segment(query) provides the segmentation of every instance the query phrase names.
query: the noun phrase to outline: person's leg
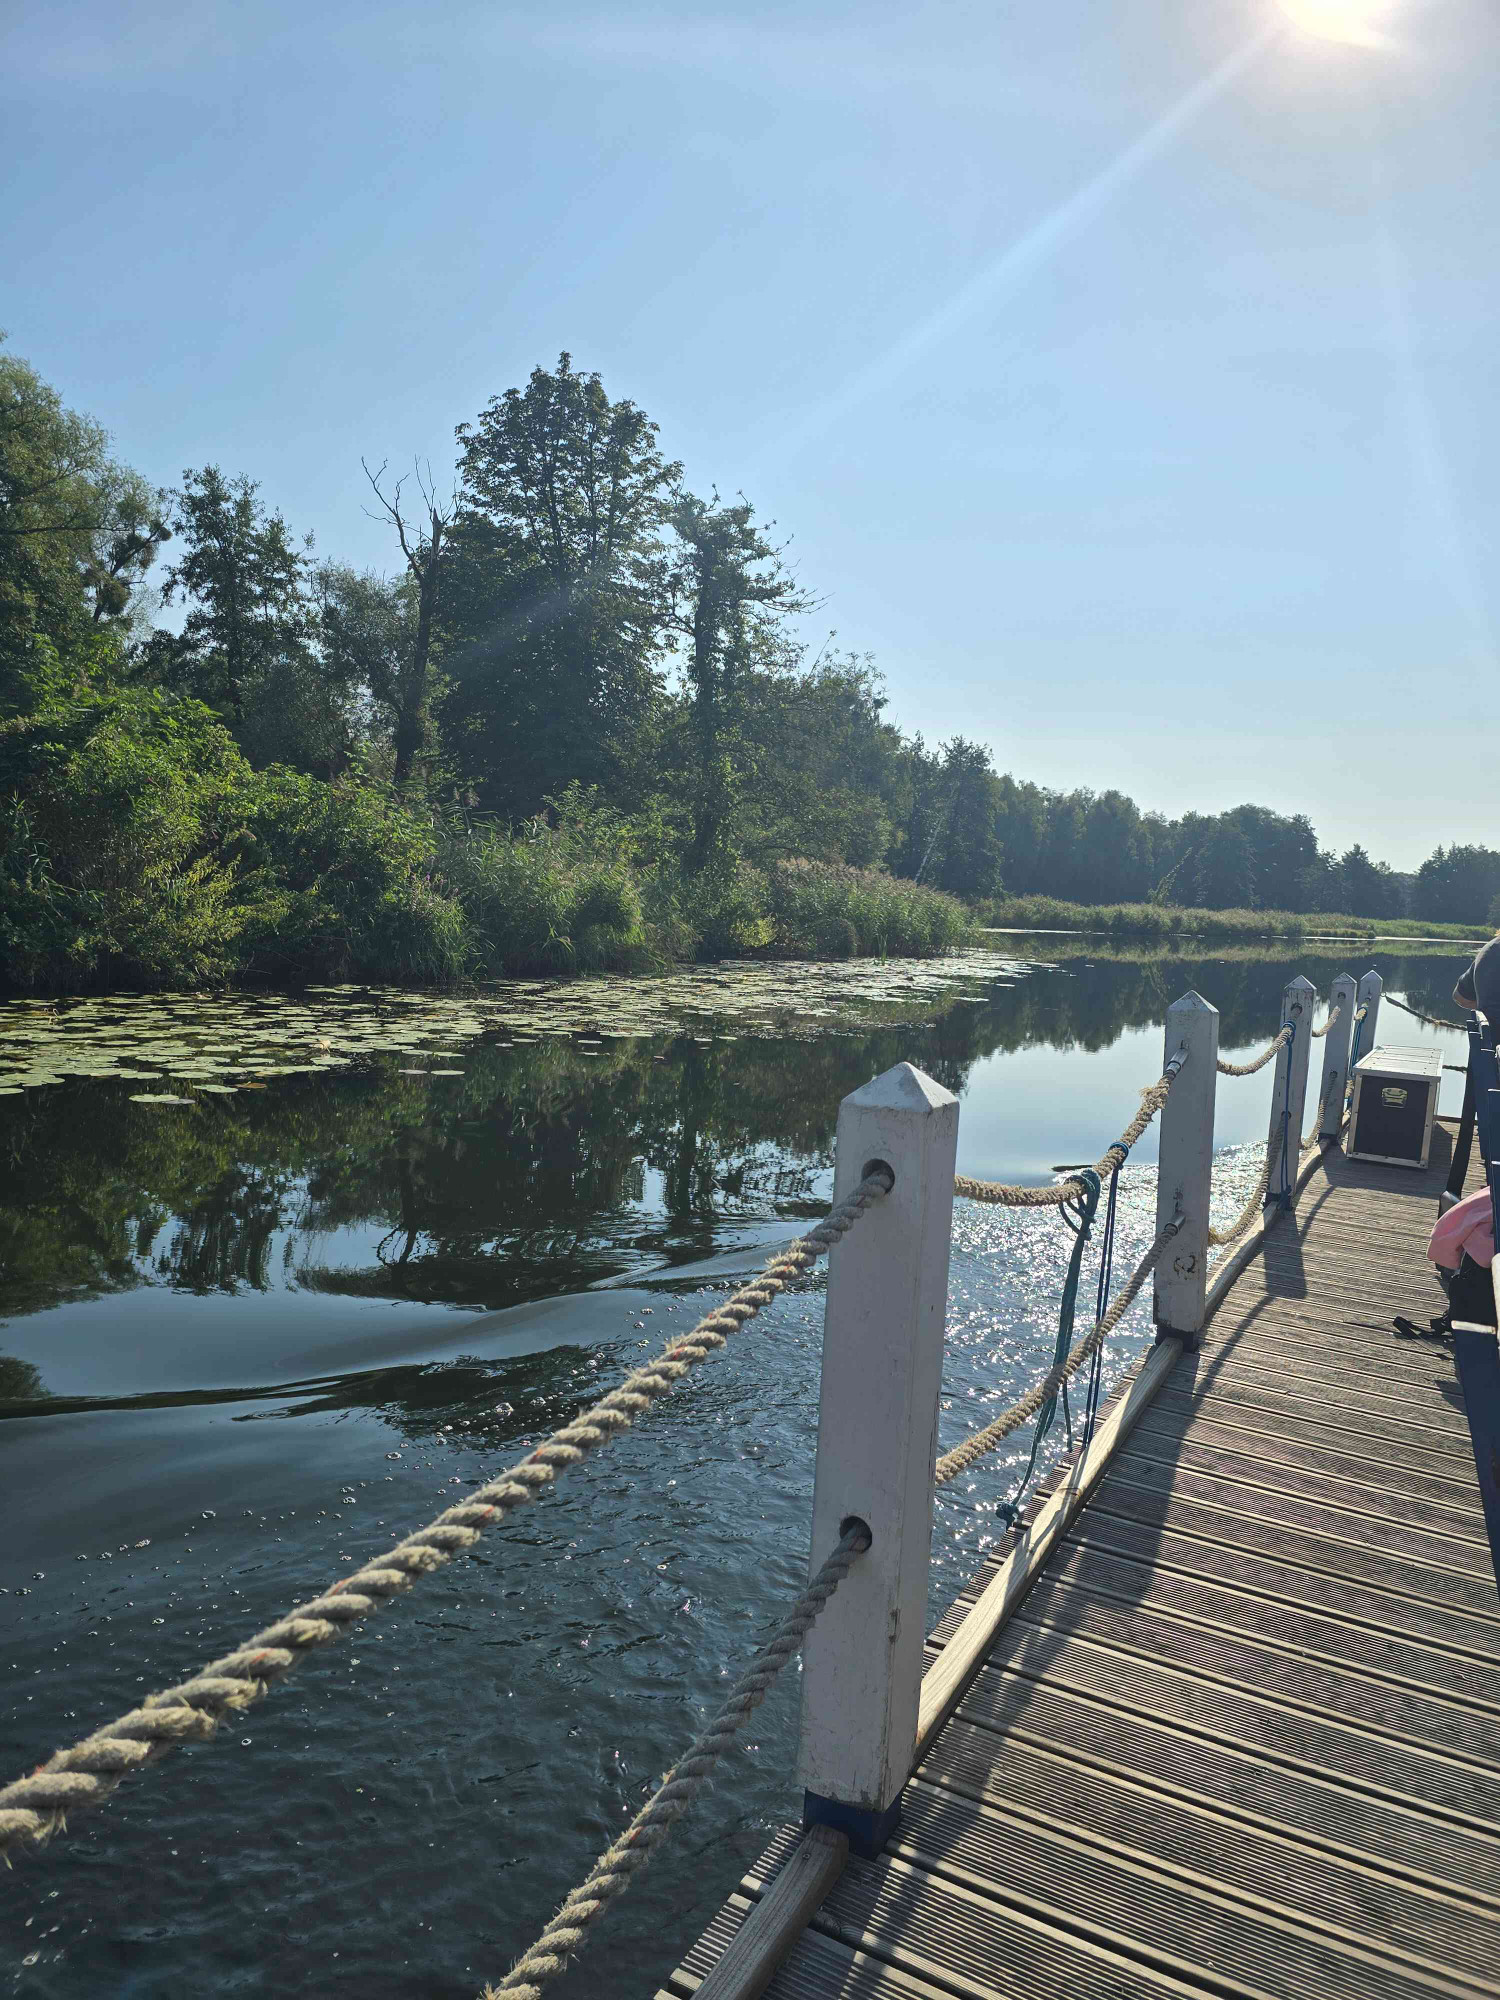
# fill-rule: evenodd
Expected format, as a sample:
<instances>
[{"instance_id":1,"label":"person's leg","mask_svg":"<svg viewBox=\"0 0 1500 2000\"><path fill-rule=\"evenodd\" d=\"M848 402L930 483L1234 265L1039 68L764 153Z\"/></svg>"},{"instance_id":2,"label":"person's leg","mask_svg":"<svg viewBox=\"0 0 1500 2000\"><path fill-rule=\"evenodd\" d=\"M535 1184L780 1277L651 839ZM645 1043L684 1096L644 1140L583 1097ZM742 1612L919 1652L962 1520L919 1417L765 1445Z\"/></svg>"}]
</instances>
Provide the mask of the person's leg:
<instances>
[{"instance_id":1,"label":"person's leg","mask_svg":"<svg viewBox=\"0 0 1500 2000\"><path fill-rule=\"evenodd\" d=\"M1496 1324L1495 1298L1491 1270L1480 1265L1465 1253L1458 1272L1454 1274L1449 1294L1451 1318L1456 1321L1491 1326Z\"/></svg>"}]
</instances>

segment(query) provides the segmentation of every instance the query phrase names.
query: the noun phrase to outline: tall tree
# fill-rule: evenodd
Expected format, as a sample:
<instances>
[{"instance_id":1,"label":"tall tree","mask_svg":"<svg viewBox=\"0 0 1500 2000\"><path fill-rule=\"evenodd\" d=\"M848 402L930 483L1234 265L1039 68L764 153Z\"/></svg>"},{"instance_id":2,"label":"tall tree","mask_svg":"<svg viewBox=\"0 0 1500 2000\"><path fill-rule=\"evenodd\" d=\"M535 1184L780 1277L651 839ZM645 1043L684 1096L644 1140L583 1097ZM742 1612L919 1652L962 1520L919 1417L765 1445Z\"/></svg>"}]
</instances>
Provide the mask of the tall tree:
<instances>
[{"instance_id":1,"label":"tall tree","mask_svg":"<svg viewBox=\"0 0 1500 2000\"><path fill-rule=\"evenodd\" d=\"M1001 886L999 872L1001 853L997 824L997 785L988 748L957 735L944 746L944 778L949 790L946 824L936 868L936 885L957 896L976 897L995 894Z\"/></svg>"},{"instance_id":2,"label":"tall tree","mask_svg":"<svg viewBox=\"0 0 1500 2000\"><path fill-rule=\"evenodd\" d=\"M1374 862L1362 846L1356 842L1345 853L1338 864L1343 896L1339 909L1352 915L1370 917L1391 917L1403 914L1403 897L1400 884L1389 864Z\"/></svg>"},{"instance_id":3,"label":"tall tree","mask_svg":"<svg viewBox=\"0 0 1500 2000\"><path fill-rule=\"evenodd\" d=\"M0 700L12 708L24 699L23 685L40 667L39 646L79 671L83 658L97 655L88 630L119 624L132 610L135 593L167 535L166 497L109 456L107 435L97 424L65 408L58 394L23 360L0 354Z\"/></svg>"},{"instance_id":4,"label":"tall tree","mask_svg":"<svg viewBox=\"0 0 1500 2000\"><path fill-rule=\"evenodd\" d=\"M1430 920L1477 924L1500 890L1500 852L1478 845L1454 844L1447 848L1439 846L1419 868L1413 889L1412 914Z\"/></svg>"},{"instance_id":5,"label":"tall tree","mask_svg":"<svg viewBox=\"0 0 1500 2000\"><path fill-rule=\"evenodd\" d=\"M1202 908L1254 908L1255 882L1253 855L1247 835L1233 820L1226 817L1218 820L1200 846L1193 868L1194 902Z\"/></svg>"},{"instance_id":6,"label":"tall tree","mask_svg":"<svg viewBox=\"0 0 1500 2000\"><path fill-rule=\"evenodd\" d=\"M461 493L452 536L453 566L439 620L444 632L444 736L491 806L520 818L574 779L619 793L627 788L637 739L660 696L662 643L669 582L661 535L679 468L660 455L655 424L632 402L610 400L598 375L578 373L565 352L554 371L536 367L526 386L493 399L474 423L459 426Z\"/></svg>"},{"instance_id":7,"label":"tall tree","mask_svg":"<svg viewBox=\"0 0 1500 2000\"><path fill-rule=\"evenodd\" d=\"M684 642L683 667L689 697L692 752L692 835L686 863L696 873L724 855L744 758L740 728L744 693L752 672L773 662L782 619L812 609L815 601L786 568L783 550L770 542L755 523L753 506L743 498L726 506L715 492L707 502L685 491L677 496L669 516L676 541L671 620Z\"/></svg>"},{"instance_id":8,"label":"tall tree","mask_svg":"<svg viewBox=\"0 0 1500 2000\"><path fill-rule=\"evenodd\" d=\"M409 641L376 667L369 683L373 694L392 719L395 781L400 786L409 780L415 758L427 740L429 679L440 586L449 566L450 547L445 540L453 518L453 505L439 508L430 474L416 473L425 525L409 524L402 512L400 480L389 499L379 483L385 468L372 475L366 465L366 476L395 530L415 596L415 620L408 620Z\"/></svg>"},{"instance_id":9,"label":"tall tree","mask_svg":"<svg viewBox=\"0 0 1500 2000\"><path fill-rule=\"evenodd\" d=\"M143 657L149 674L213 707L227 722L248 758L258 766L282 761L330 777L347 764L353 724L350 689L313 652L313 606L309 591L310 539L299 549L280 513L268 513L247 475L228 480L217 466L185 471L173 525L183 550L164 577L163 602L185 599L188 609L180 632L157 631Z\"/></svg>"}]
</instances>

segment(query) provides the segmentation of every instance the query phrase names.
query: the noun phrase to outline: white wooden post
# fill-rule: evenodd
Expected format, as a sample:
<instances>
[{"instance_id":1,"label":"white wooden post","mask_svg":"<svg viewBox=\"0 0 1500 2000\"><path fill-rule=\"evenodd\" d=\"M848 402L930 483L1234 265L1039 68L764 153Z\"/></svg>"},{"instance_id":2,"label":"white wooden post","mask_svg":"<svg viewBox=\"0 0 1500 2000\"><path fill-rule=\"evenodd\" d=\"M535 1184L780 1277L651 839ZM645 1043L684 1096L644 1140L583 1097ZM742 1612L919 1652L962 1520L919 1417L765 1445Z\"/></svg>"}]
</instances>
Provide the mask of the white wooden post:
<instances>
[{"instance_id":1,"label":"white wooden post","mask_svg":"<svg viewBox=\"0 0 1500 2000\"><path fill-rule=\"evenodd\" d=\"M1280 1051L1276 1060L1267 1145L1276 1156L1285 1133L1286 1151L1271 1176L1266 1201L1290 1208L1297 1178L1311 1043L1310 1033L1316 1005L1316 988L1300 974L1284 988L1280 1027L1295 1025L1296 1033L1291 1043Z\"/></svg>"},{"instance_id":2,"label":"white wooden post","mask_svg":"<svg viewBox=\"0 0 1500 2000\"><path fill-rule=\"evenodd\" d=\"M1365 1056L1376 1046L1378 1017L1383 987L1381 975L1372 967L1359 980L1356 999L1356 1012L1361 1005L1367 1008L1366 1018L1359 1026L1358 1058Z\"/></svg>"},{"instance_id":3,"label":"white wooden post","mask_svg":"<svg viewBox=\"0 0 1500 2000\"><path fill-rule=\"evenodd\" d=\"M959 1102L952 1094L904 1061L842 1101L837 1128L835 1200L848 1195L876 1160L890 1165L895 1186L833 1249L829 1258L811 1554L815 1572L852 1518L867 1523L873 1540L815 1624L804 1646L799 1775L806 1790L804 1821L844 1830L857 1853L878 1854L895 1823L915 1748L930 1569L933 1487L951 1234Z\"/></svg>"},{"instance_id":4,"label":"white wooden post","mask_svg":"<svg viewBox=\"0 0 1500 2000\"><path fill-rule=\"evenodd\" d=\"M1320 1106L1319 1133L1321 1139L1336 1139L1341 1128L1356 1005L1356 980L1345 972L1333 980L1329 998L1330 1014L1337 1009L1339 1017L1329 1028L1323 1044L1323 1059L1318 1101Z\"/></svg>"},{"instance_id":5,"label":"white wooden post","mask_svg":"<svg viewBox=\"0 0 1500 2000\"><path fill-rule=\"evenodd\" d=\"M1198 1345L1204 1318L1220 1021L1218 1010L1192 990L1170 1005L1166 1018L1163 1067L1180 1064L1160 1117L1157 1229L1179 1214L1183 1222L1154 1274L1154 1321L1160 1333L1181 1335L1190 1347Z\"/></svg>"}]
</instances>

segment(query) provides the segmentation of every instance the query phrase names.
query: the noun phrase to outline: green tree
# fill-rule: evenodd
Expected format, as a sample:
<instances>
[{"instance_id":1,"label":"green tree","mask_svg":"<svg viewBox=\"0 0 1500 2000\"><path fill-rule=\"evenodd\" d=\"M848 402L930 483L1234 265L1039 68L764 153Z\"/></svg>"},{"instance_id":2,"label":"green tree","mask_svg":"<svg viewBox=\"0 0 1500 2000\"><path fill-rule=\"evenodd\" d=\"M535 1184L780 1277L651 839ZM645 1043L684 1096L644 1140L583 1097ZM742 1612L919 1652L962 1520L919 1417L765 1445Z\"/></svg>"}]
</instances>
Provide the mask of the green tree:
<instances>
[{"instance_id":1,"label":"green tree","mask_svg":"<svg viewBox=\"0 0 1500 2000\"><path fill-rule=\"evenodd\" d=\"M957 735L941 747L941 763L934 759L918 776L924 795L922 815L925 844L914 871L915 879L961 897L979 897L999 893L1001 853L999 811L1002 795L1000 781L995 777L988 748Z\"/></svg>"},{"instance_id":2,"label":"green tree","mask_svg":"<svg viewBox=\"0 0 1500 2000\"><path fill-rule=\"evenodd\" d=\"M1342 890L1341 910L1352 915L1368 917L1389 917L1402 915L1404 901L1399 883L1388 864L1373 862L1363 846L1356 843L1345 852L1339 863L1339 874Z\"/></svg>"},{"instance_id":3,"label":"green tree","mask_svg":"<svg viewBox=\"0 0 1500 2000\"><path fill-rule=\"evenodd\" d=\"M176 501L175 529L183 551L164 576L163 602L185 599L188 609L180 632L156 631L142 659L148 676L205 703L226 722L252 764L262 767L279 761L332 777L348 763L354 727L350 687L324 668L312 647L314 629L307 546L298 549L281 514L266 512L257 484L244 475L228 480L216 465L186 472Z\"/></svg>"},{"instance_id":4,"label":"green tree","mask_svg":"<svg viewBox=\"0 0 1500 2000\"><path fill-rule=\"evenodd\" d=\"M1254 863L1250 843L1243 829L1227 816L1216 822L1200 847L1193 869L1193 900L1201 908L1253 908L1255 891Z\"/></svg>"},{"instance_id":5,"label":"green tree","mask_svg":"<svg viewBox=\"0 0 1500 2000\"><path fill-rule=\"evenodd\" d=\"M511 389L491 401L475 422L459 426L461 493L452 536L453 565L440 617L447 689L441 708L445 740L490 807L513 819L529 817L573 780L622 796L635 784L640 743L661 698L663 635L670 585L661 533L680 468L661 457L655 425L632 401L610 401L597 374L580 374L564 352L555 371L535 368L524 390Z\"/></svg>"},{"instance_id":6,"label":"green tree","mask_svg":"<svg viewBox=\"0 0 1500 2000\"><path fill-rule=\"evenodd\" d=\"M167 536L165 497L109 456L107 435L96 423L65 408L58 394L24 361L0 354L0 708L25 708L30 675L66 658L77 671L117 653L87 644L88 628L115 625L131 612L135 591Z\"/></svg>"},{"instance_id":7,"label":"green tree","mask_svg":"<svg viewBox=\"0 0 1500 2000\"><path fill-rule=\"evenodd\" d=\"M908 811L908 761L901 733L883 716L888 702L881 679L870 660L824 653L793 673L753 674L743 693L743 735L756 754L753 785L742 794L736 831L746 855L756 865L796 856L870 867L887 859Z\"/></svg>"},{"instance_id":8,"label":"green tree","mask_svg":"<svg viewBox=\"0 0 1500 2000\"><path fill-rule=\"evenodd\" d=\"M1477 923L1500 891L1500 853L1480 845L1455 845L1436 848L1417 872L1412 894L1412 915L1434 921Z\"/></svg>"},{"instance_id":9,"label":"green tree","mask_svg":"<svg viewBox=\"0 0 1500 2000\"><path fill-rule=\"evenodd\" d=\"M692 830L687 862L692 873L724 859L744 761L743 714L746 687L753 672L776 662L786 616L811 609L814 601L785 567L783 552L761 533L748 500L721 505L716 492L707 502L684 491L674 502L669 519L677 543L673 568L672 624L684 642L683 665L690 710Z\"/></svg>"},{"instance_id":10,"label":"green tree","mask_svg":"<svg viewBox=\"0 0 1500 2000\"><path fill-rule=\"evenodd\" d=\"M418 528L403 517L399 479L389 499L380 484L384 467L375 475L365 471L386 515L394 527L406 566L408 588L398 601L406 613L399 633L400 643L381 658L371 656L364 677L373 697L390 719L393 735L393 777L400 786L410 778L416 756L427 745L429 733L428 698L433 646L441 585L450 567L451 547L445 539L452 524L453 506L439 507L430 476L416 475L426 525Z\"/></svg>"}]
</instances>

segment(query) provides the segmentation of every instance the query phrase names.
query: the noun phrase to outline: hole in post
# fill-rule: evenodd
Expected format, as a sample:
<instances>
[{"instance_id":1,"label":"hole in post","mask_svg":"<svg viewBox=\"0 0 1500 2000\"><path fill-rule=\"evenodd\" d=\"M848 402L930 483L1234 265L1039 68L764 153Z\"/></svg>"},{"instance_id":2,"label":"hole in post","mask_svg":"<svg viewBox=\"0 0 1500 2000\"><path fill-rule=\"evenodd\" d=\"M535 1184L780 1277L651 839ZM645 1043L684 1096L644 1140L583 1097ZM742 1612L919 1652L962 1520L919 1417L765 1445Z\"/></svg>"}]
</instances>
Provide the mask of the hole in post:
<instances>
[{"instance_id":1,"label":"hole in post","mask_svg":"<svg viewBox=\"0 0 1500 2000\"><path fill-rule=\"evenodd\" d=\"M894 1170L886 1160L875 1158L865 1162L860 1179L864 1180L878 1174L887 1177L889 1183L887 1192L894 1188L896 1178Z\"/></svg>"},{"instance_id":2,"label":"hole in post","mask_svg":"<svg viewBox=\"0 0 1500 2000\"><path fill-rule=\"evenodd\" d=\"M839 1530L839 1538L841 1542L854 1531L861 1531L865 1539L865 1549L873 1545L873 1534L863 1517L850 1514L841 1520Z\"/></svg>"}]
</instances>

